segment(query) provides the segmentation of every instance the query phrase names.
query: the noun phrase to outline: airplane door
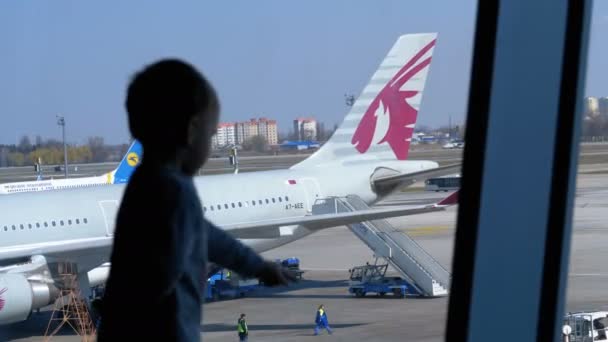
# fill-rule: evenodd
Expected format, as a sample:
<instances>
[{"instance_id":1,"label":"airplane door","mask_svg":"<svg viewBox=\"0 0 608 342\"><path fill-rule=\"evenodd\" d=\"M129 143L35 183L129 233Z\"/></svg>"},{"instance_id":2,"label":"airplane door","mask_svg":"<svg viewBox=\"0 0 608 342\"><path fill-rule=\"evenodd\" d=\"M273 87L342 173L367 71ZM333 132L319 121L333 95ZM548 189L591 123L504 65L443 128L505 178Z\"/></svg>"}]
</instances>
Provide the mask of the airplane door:
<instances>
[{"instance_id":1,"label":"airplane door","mask_svg":"<svg viewBox=\"0 0 608 342\"><path fill-rule=\"evenodd\" d=\"M312 211L312 206L316 200L322 198L320 186L316 179L312 178L302 178L301 181L303 186L305 190L307 202L307 211L310 212Z\"/></svg>"},{"instance_id":2,"label":"airplane door","mask_svg":"<svg viewBox=\"0 0 608 342\"><path fill-rule=\"evenodd\" d=\"M118 210L118 201L114 200L109 200L105 201L98 201L102 211L105 223L106 229L106 236L113 236L113 233L115 225L116 218Z\"/></svg>"}]
</instances>

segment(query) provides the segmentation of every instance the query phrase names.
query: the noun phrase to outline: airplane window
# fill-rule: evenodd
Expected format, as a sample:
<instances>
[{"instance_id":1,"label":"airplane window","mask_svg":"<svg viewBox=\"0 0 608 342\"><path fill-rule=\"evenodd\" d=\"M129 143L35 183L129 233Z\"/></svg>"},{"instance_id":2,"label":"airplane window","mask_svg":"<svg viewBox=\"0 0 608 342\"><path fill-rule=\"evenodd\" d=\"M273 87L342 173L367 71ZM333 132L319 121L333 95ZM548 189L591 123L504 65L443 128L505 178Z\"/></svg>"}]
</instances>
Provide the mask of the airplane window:
<instances>
[{"instance_id":1,"label":"airplane window","mask_svg":"<svg viewBox=\"0 0 608 342\"><path fill-rule=\"evenodd\" d=\"M4 231L7 231L8 229L8 227L6 226L4 226Z\"/></svg>"},{"instance_id":2,"label":"airplane window","mask_svg":"<svg viewBox=\"0 0 608 342\"><path fill-rule=\"evenodd\" d=\"M282 198L280 197L278 197L278 201L281 202L282 202Z\"/></svg>"},{"instance_id":3,"label":"airplane window","mask_svg":"<svg viewBox=\"0 0 608 342\"><path fill-rule=\"evenodd\" d=\"M252 205L256 206L254 205L256 205L256 201L254 199L252 202Z\"/></svg>"},{"instance_id":4,"label":"airplane window","mask_svg":"<svg viewBox=\"0 0 608 342\"><path fill-rule=\"evenodd\" d=\"M241 207L242 207L242 203L240 202L238 202L238 206Z\"/></svg>"},{"instance_id":5,"label":"airplane window","mask_svg":"<svg viewBox=\"0 0 608 342\"><path fill-rule=\"evenodd\" d=\"M275 198L272 198L272 202L275 203Z\"/></svg>"},{"instance_id":6,"label":"airplane window","mask_svg":"<svg viewBox=\"0 0 608 342\"><path fill-rule=\"evenodd\" d=\"M32 229L32 224L28 224L28 228L31 229Z\"/></svg>"},{"instance_id":7,"label":"airplane window","mask_svg":"<svg viewBox=\"0 0 608 342\"><path fill-rule=\"evenodd\" d=\"M269 200L267 199L265 199L267 205L268 203L269 205Z\"/></svg>"},{"instance_id":8,"label":"airplane window","mask_svg":"<svg viewBox=\"0 0 608 342\"><path fill-rule=\"evenodd\" d=\"M224 204L225 209L228 209L229 208L228 204Z\"/></svg>"},{"instance_id":9,"label":"airplane window","mask_svg":"<svg viewBox=\"0 0 608 342\"><path fill-rule=\"evenodd\" d=\"M76 224L80 224L80 220L78 219L76 219L75 222Z\"/></svg>"},{"instance_id":10,"label":"airplane window","mask_svg":"<svg viewBox=\"0 0 608 342\"><path fill-rule=\"evenodd\" d=\"M51 222L51 223L54 228L56 226L56 222L54 221Z\"/></svg>"},{"instance_id":11,"label":"airplane window","mask_svg":"<svg viewBox=\"0 0 608 342\"><path fill-rule=\"evenodd\" d=\"M44 222L44 227L48 227L48 223L46 222Z\"/></svg>"},{"instance_id":12,"label":"airplane window","mask_svg":"<svg viewBox=\"0 0 608 342\"><path fill-rule=\"evenodd\" d=\"M14 225L12 225L12 230L16 230L16 226Z\"/></svg>"},{"instance_id":13,"label":"airplane window","mask_svg":"<svg viewBox=\"0 0 608 342\"><path fill-rule=\"evenodd\" d=\"M64 221L62 220L60 220L60 225L63 226L64 225Z\"/></svg>"},{"instance_id":14,"label":"airplane window","mask_svg":"<svg viewBox=\"0 0 608 342\"><path fill-rule=\"evenodd\" d=\"M289 201L289 200L288 196L285 196L285 201Z\"/></svg>"},{"instance_id":15,"label":"airplane window","mask_svg":"<svg viewBox=\"0 0 608 342\"><path fill-rule=\"evenodd\" d=\"M214 207L212 206L210 206L211 211L214 211Z\"/></svg>"},{"instance_id":16,"label":"airplane window","mask_svg":"<svg viewBox=\"0 0 608 342\"><path fill-rule=\"evenodd\" d=\"M221 205L217 205L217 209L220 210L221 210Z\"/></svg>"},{"instance_id":17,"label":"airplane window","mask_svg":"<svg viewBox=\"0 0 608 342\"><path fill-rule=\"evenodd\" d=\"M235 208L235 203L230 204L232 205L232 208Z\"/></svg>"},{"instance_id":18,"label":"airplane window","mask_svg":"<svg viewBox=\"0 0 608 342\"><path fill-rule=\"evenodd\" d=\"M84 224L88 223L88 222L87 218L84 218L83 221Z\"/></svg>"},{"instance_id":19,"label":"airplane window","mask_svg":"<svg viewBox=\"0 0 608 342\"><path fill-rule=\"evenodd\" d=\"M68 221L68 225L72 225L72 222L70 218Z\"/></svg>"},{"instance_id":20,"label":"airplane window","mask_svg":"<svg viewBox=\"0 0 608 342\"><path fill-rule=\"evenodd\" d=\"M40 228L40 223L37 222L36 224L36 228Z\"/></svg>"},{"instance_id":21,"label":"airplane window","mask_svg":"<svg viewBox=\"0 0 608 342\"><path fill-rule=\"evenodd\" d=\"M204 205L203 210L205 213L207 210L207 209Z\"/></svg>"},{"instance_id":22,"label":"airplane window","mask_svg":"<svg viewBox=\"0 0 608 342\"><path fill-rule=\"evenodd\" d=\"M20 229L23 230L24 229L24 225L22 224L20 224Z\"/></svg>"},{"instance_id":23,"label":"airplane window","mask_svg":"<svg viewBox=\"0 0 608 342\"><path fill-rule=\"evenodd\" d=\"M262 205L263 204L262 200L259 200L259 204Z\"/></svg>"}]
</instances>

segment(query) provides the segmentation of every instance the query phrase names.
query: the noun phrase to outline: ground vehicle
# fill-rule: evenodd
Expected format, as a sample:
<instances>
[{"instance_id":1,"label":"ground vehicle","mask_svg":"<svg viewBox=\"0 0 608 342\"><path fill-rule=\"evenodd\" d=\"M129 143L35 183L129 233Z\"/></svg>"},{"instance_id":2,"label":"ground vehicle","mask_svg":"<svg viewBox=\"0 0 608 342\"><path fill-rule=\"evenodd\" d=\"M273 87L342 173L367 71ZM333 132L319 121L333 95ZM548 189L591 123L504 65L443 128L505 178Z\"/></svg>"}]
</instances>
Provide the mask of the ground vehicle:
<instances>
[{"instance_id":1,"label":"ground vehicle","mask_svg":"<svg viewBox=\"0 0 608 342\"><path fill-rule=\"evenodd\" d=\"M283 259L284 260L277 259L276 262L280 264L284 267L286 268L294 274L298 280L302 280L302 274L305 272L300 269L300 261L298 258L294 257L289 257L291 258Z\"/></svg>"},{"instance_id":2,"label":"ground vehicle","mask_svg":"<svg viewBox=\"0 0 608 342\"><path fill-rule=\"evenodd\" d=\"M415 294L415 293L405 280L399 277L387 277L386 272L389 264L376 265L367 264L364 266L355 267L349 271L350 273L350 280L349 293L353 294L357 297L363 297L368 293L376 293L381 296L383 296L387 293L391 293L398 298L404 298L406 294Z\"/></svg>"},{"instance_id":3,"label":"ground vehicle","mask_svg":"<svg viewBox=\"0 0 608 342\"><path fill-rule=\"evenodd\" d=\"M208 278L206 289L205 298L207 300L219 300L225 298L230 298L243 297L248 292L252 291L258 287L259 283L257 279L243 279L237 275L225 269L220 269L220 270Z\"/></svg>"},{"instance_id":4,"label":"ground vehicle","mask_svg":"<svg viewBox=\"0 0 608 342\"><path fill-rule=\"evenodd\" d=\"M564 325L568 325L571 329L569 336L569 342L587 342L603 340L608 340L608 311L591 311L589 312L582 312L568 313L564 318Z\"/></svg>"},{"instance_id":5,"label":"ground vehicle","mask_svg":"<svg viewBox=\"0 0 608 342\"><path fill-rule=\"evenodd\" d=\"M458 190L460 187L460 181L461 177L460 174L455 174L453 175L448 175L440 177L432 178L425 181L425 190L428 191L436 191L434 192L445 191Z\"/></svg>"}]
</instances>

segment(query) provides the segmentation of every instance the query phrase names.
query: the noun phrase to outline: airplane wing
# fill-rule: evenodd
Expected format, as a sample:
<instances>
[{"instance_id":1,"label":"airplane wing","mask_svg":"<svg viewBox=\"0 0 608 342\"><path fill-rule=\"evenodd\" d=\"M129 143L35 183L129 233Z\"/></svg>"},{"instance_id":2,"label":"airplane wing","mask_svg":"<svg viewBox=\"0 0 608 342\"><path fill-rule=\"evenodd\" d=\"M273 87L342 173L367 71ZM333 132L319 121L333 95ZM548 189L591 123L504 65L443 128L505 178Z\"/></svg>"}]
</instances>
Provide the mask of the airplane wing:
<instances>
[{"instance_id":1,"label":"airplane wing","mask_svg":"<svg viewBox=\"0 0 608 342\"><path fill-rule=\"evenodd\" d=\"M460 172L462 164L458 163L459 164L452 164L432 169L412 173L382 176L373 179L374 188L380 193L385 193L390 192L400 187L411 185L419 181L430 178L443 176Z\"/></svg>"},{"instance_id":2,"label":"airplane wing","mask_svg":"<svg viewBox=\"0 0 608 342\"><path fill-rule=\"evenodd\" d=\"M0 266L4 266L11 265L24 259L36 255L43 255L47 257L63 258L69 260L75 255L86 255L98 253L110 253L113 239L113 237L107 237L87 238L64 241L39 243L34 244L20 245L0 249Z\"/></svg>"},{"instance_id":3,"label":"airplane wing","mask_svg":"<svg viewBox=\"0 0 608 342\"><path fill-rule=\"evenodd\" d=\"M368 209L349 212L333 213L314 215L300 216L288 218L253 222L248 222L240 224L226 225L221 227L234 236L241 239L266 238L275 238L285 235L290 235L290 229L300 225L304 226L311 230L317 230L344 225L361 222L394 217L399 217L419 214L444 210L448 207L457 203L458 192L456 191L438 203L428 205L408 206L402 206L383 209Z\"/></svg>"}]
</instances>

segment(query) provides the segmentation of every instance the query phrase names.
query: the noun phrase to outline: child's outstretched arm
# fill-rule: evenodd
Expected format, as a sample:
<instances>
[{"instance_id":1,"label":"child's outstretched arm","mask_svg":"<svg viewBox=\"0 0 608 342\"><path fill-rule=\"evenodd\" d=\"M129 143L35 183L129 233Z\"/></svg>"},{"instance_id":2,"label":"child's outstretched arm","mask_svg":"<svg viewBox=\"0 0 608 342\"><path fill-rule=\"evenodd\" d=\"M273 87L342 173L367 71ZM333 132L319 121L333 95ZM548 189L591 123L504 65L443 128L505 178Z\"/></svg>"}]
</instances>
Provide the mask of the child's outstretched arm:
<instances>
[{"instance_id":1,"label":"child's outstretched arm","mask_svg":"<svg viewBox=\"0 0 608 342\"><path fill-rule=\"evenodd\" d=\"M208 259L212 262L232 270L244 276L250 276L258 278L268 285L285 285L290 281L294 281L295 277L285 269L273 262L266 261L258 254L250 248L210 222L206 220L205 221L209 228L208 243Z\"/></svg>"}]
</instances>

